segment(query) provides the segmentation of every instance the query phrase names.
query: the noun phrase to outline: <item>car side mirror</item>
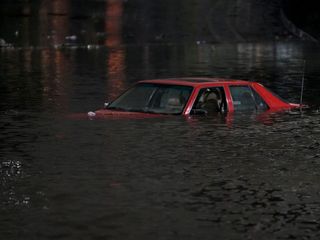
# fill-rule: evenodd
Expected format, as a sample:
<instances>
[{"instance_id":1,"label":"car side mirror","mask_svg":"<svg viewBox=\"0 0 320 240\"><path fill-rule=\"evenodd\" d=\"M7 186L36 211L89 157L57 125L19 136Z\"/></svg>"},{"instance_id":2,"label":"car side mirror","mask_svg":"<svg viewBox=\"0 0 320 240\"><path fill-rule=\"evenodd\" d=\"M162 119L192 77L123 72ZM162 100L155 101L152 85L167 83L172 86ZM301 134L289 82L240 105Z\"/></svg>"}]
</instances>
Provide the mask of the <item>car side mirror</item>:
<instances>
[{"instance_id":1,"label":"car side mirror","mask_svg":"<svg viewBox=\"0 0 320 240\"><path fill-rule=\"evenodd\" d=\"M206 116L208 113L206 110L202 109L192 109L191 111L191 115Z\"/></svg>"}]
</instances>

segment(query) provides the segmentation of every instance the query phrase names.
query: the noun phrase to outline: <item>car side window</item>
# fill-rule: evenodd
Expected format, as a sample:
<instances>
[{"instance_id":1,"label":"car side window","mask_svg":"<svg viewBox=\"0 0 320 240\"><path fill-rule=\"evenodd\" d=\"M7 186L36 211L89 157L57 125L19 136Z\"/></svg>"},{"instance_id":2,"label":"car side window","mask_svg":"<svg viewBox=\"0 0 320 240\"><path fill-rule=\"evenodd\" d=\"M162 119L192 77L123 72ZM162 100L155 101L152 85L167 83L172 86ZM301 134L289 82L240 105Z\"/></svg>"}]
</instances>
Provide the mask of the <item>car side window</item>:
<instances>
[{"instance_id":1,"label":"car side window","mask_svg":"<svg viewBox=\"0 0 320 240\"><path fill-rule=\"evenodd\" d=\"M253 89L252 88L252 92L256 103L257 109L258 110L263 111L269 109L269 107L259 94Z\"/></svg>"},{"instance_id":2,"label":"car side window","mask_svg":"<svg viewBox=\"0 0 320 240\"><path fill-rule=\"evenodd\" d=\"M247 111L260 110L264 110L269 109L267 105L258 93L248 86L230 86L230 90L233 102L234 110L237 111Z\"/></svg>"},{"instance_id":3,"label":"car side window","mask_svg":"<svg viewBox=\"0 0 320 240\"><path fill-rule=\"evenodd\" d=\"M212 87L208 88L204 88L199 91L198 95L191 111L191 114L197 114L201 113L207 115L215 114L215 113L228 111L227 110L227 106L226 102L225 93L223 87Z\"/></svg>"}]
</instances>

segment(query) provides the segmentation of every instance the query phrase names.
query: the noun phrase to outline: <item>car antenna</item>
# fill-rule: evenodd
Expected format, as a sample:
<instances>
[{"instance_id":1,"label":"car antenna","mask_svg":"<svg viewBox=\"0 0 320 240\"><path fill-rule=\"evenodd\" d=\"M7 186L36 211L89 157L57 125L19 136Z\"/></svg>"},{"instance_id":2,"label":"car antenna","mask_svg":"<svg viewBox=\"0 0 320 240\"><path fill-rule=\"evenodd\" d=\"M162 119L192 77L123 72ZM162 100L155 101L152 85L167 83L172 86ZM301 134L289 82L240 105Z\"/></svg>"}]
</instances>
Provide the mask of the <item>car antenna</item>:
<instances>
[{"instance_id":1,"label":"car antenna","mask_svg":"<svg viewBox=\"0 0 320 240\"><path fill-rule=\"evenodd\" d=\"M305 74L306 60L303 60L303 64L302 77L301 86L300 101L300 111L302 114L302 108L303 98L304 86Z\"/></svg>"}]
</instances>

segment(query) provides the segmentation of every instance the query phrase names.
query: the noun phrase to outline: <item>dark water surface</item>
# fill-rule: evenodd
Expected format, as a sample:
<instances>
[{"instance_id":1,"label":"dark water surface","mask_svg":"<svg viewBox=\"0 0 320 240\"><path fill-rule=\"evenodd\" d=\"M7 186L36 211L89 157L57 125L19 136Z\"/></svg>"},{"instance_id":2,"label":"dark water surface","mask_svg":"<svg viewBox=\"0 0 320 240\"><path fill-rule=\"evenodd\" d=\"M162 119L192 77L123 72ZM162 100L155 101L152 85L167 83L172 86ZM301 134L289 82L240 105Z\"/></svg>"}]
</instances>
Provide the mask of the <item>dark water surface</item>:
<instances>
[{"instance_id":1,"label":"dark water surface","mask_svg":"<svg viewBox=\"0 0 320 240\"><path fill-rule=\"evenodd\" d=\"M182 43L123 44L115 32L112 42L89 44L85 41L71 45L60 46L49 44L30 46L18 45L0 48L0 239L320 239L320 116L318 112L320 101L319 64L320 46L288 42L223 44L209 44L196 42ZM235 116L233 122L227 122L223 119L174 117L150 119L116 119L92 121L85 119L72 119L65 117L71 113L86 112L100 108L106 98L111 99L136 81L142 79L183 76L215 76L258 80L291 102L299 102L303 60L306 60L304 101L313 107L303 114L287 113L270 117L268 121L260 121L258 116ZM52 13L51 17L64 17Z\"/></svg>"}]
</instances>

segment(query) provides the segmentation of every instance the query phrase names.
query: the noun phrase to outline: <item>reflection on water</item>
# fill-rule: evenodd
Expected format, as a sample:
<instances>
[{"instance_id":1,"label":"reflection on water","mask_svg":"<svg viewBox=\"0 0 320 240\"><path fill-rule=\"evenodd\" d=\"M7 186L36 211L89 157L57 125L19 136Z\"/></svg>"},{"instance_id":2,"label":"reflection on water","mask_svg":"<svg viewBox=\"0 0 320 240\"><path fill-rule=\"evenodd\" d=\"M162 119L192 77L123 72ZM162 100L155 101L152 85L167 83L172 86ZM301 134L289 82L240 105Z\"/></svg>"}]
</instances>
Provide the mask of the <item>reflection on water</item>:
<instances>
[{"instance_id":1,"label":"reflection on water","mask_svg":"<svg viewBox=\"0 0 320 240\"><path fill-rule=\"evenodd\" d=\"M125 72L124 74L125 66L125 50L122 44L122 28L123 0L108 0L106 7L106 26L105 26L107 37L105 44L110 50L107 63L108 75L107 80L108 78L107 84L108 94L107 99L113 99L120 93L116 92L125 88L124 84L125 78Z\"/></svg>"}]
</instances>

